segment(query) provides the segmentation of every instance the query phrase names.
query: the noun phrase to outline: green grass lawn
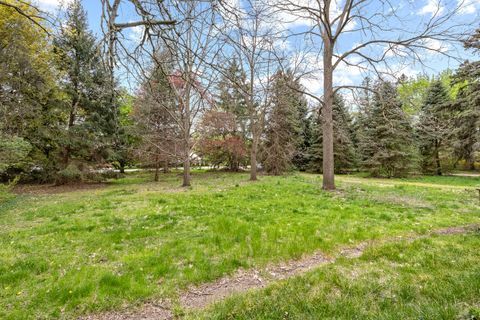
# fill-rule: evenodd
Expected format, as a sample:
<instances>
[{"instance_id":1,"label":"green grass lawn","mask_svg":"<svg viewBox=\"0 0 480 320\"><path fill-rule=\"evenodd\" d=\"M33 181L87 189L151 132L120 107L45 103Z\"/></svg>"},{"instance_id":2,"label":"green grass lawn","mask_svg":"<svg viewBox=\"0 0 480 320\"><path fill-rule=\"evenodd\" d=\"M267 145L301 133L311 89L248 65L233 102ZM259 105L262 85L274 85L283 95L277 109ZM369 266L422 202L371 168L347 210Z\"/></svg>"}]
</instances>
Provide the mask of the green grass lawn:
<instances>
[{"instance_id":1,"label":"green grass lawn","mask_svg":"<svg viewBox=\"0 0 480 320\"><path fill-rule=\"evenodd\" d=\"M0 205L0 319L18 319L67 318L136 303L149 299L168 297L174 299L188 285L208 282L233 272L239 268L260 267L268 263L290 259L318 250L331 253L343 246L348 246L362 241L412 233L423 233L436 228L480 223L479 202L473 187L480 183L477 177L420 178L399 180L365 179L353 176L338 177L338 192L323 192L319 175L299 174L282 177L262 177L259 182L249 183L247 174L207 173L194 173L192 189L180 189L181 177L176 174L162 175L160 183L153 183L149 173L130 174L100 189L47 195L22 195L4 198ZM230 310L227 304L213 313L219 315ZM471 251L474 245L463 247L459 241L459 249ZM271 307L265 295L265 312ZM345 262L345 268L356 262ZM469 242L473 243L479 239L474 237ZM372 252L366 257L375 258Z\"/></svg>"},{"instance_id":2,"label":"green grass lawn","mask_svg":"<svg viewBox=\"0 0 480 320\"><path fill-rule=\"evenodd\" d=\"M303 276L293 278L272 285L263 290L235 296L215 305L201 314L190 315L192 319L356 319L460 319L469 320L480 319L480 233L461 236L444 236L386 245L367 250L361 258L352 260L344 259L333 264L324 266Z\"/></svg>"}]
</instances>

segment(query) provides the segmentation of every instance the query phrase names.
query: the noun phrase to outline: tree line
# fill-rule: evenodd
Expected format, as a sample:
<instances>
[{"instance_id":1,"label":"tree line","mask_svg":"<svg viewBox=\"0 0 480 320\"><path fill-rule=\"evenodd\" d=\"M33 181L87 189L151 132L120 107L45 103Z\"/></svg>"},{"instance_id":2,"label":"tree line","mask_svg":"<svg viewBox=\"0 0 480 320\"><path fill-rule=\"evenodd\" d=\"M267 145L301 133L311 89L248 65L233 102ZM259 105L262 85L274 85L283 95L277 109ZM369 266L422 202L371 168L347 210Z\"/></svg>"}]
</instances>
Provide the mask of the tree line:
<instances>
[{"instance_id":1,"label":"tree line","mask_svg":"<svg viewBox=\"0 0 480 320\"><path fill-rule=\"evenodd\" d=\"M273 31L262 27L264 8L253 6L248 18L256 33L242 28L222 37L201 17L206 11L184 2L174 12L196 17L181 25L183 38L175 38L180 29L162 29L139 74L138 87L134 92L124 89L120 80L112 81L113 75L101 43L89 28L86 13L79 0L75 0L66 7L64 22L49 35L41 19L36 19L32 7L26 3L19 5L24 14L31 12L35 23L10 6L0 6L0 175L4 182L18 176L25 181L64 183L105 179L116 173L105 169L113 167L122 173L127 166L154 168L156 181L162 168L166 173L171 167L183 166L185 187L190 185L190 163L235 171L250 170L252 180L256 180L256 169L261 168L266 174L279 175L294 170L321 172L325 170L325 124L331 117L332 127L333 165L334 172L366 171L375 176L396 177L418 172L440 175L455 168L475 169L480 145L480 62L465 61L457 70L435 76L401 77L395 80L386 75L365 78L349 97L333 90L331 102L313 98L306 93L295 70L281 65L266 44ZM220 38L225 42L240 38L231 47L234 54L208 54L207 44ZM463 42L473 54L480 52L480 29ZM222 66L215 75L201 69L201 65L211 69L214 63Z\"/></svg>"}]
</instances>

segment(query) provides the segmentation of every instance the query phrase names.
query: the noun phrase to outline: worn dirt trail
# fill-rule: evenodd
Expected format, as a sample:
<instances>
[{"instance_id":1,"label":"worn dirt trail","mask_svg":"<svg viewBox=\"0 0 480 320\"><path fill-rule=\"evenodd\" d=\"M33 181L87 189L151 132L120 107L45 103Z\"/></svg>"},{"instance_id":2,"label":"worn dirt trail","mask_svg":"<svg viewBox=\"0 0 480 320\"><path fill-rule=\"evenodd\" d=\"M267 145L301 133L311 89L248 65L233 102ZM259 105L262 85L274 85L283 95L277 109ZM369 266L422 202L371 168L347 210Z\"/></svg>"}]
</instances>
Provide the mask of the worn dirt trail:
<instances>
[{"instance_id":1,"label":"worn dirt trail","mask_svg":"<svg viewBox=\"0 0 480 320\"><path fill-rule=\"evenodd\" d=\"M361 256L366 248L370 246L401 241L413 241L435 235L451 235L472 232L479 229L480 225L477 224L459 227L453 227L434 230L424 235L411 235L394 237L372 241L366 241L352 247L345 248L332 256L328 256L319 252L306 256L301 259L270 265L262 269L239 270L234 275L222 278L217 281L190 288L179 295L179 306L185 310L199 310L224 299L234 294L250 290L263 288L272 282L303 274L320 266L335 262L339 258L357 258ZM174 319L171 301L147 302L139 308L132 310L95 314L80 318L84 320L135 320L139 319L146 320L161 320Z\"/></svg>"}]
</instances>

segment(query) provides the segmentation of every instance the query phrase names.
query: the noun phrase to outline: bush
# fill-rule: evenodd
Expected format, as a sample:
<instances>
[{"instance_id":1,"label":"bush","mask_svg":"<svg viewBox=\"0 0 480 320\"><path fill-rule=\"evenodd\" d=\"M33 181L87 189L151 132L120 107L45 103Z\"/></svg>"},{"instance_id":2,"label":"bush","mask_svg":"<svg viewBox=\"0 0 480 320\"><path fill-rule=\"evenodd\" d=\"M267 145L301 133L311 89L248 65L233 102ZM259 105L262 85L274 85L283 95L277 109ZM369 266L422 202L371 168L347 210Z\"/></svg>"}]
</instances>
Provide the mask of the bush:
<instances>
[{"instance_id":1,"label":"bush","mask_svg":"<svg viewBox=\"0 0 480 320\"><path fill-rule=\"evenodd\" d=\"M22 138L16 137L8 137L0 134L0 174L7 172L10 169L23 169L27 165L28 161L28 155L32 148L30 144Z\"/></svg>"},{"instance_id":2,"label":"bush","mask_svg":"<svg viewBox=\"0 0 480 320\"><path fill-rule=\"evenodd\" d=\"M19 177L16 177L16 178L6 184L0 184L0 204L14 197L14 195L10 193L13 188L17 183L19 179Z\"/></svg>"},{"instance_id":3,"label":"bush","mask_svg":"<svg viewBox=\"0 0 480 320\"><path fill-rule=\"evenodd\" d=\"M79 169L75 164L70 164L64 169L58 172L55 179L55 184L60 185L72 183L75 183L83 181L83 177L82 173Z\"/></svg>"}]
</instances>

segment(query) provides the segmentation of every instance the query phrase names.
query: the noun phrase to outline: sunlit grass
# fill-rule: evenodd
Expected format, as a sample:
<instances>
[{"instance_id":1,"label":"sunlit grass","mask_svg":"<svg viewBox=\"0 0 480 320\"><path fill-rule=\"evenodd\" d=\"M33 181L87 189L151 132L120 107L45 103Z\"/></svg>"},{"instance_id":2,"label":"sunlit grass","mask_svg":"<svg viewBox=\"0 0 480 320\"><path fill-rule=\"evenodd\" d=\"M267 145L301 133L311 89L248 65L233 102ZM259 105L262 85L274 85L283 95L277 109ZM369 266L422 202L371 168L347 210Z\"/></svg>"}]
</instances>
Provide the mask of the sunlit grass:
<instances>
[{"instance_id":1,"label":"sunlit grass","mask_svg":"<svg viewBox=\"0 0 480 320\"><path fill-rule=\"evenodd\" d=\"M480 222L478 200L470 189L419 186L404 180L389 180L384 185L376 180L347 177L339 177L339 190L333 193L321 191L321 181L318 175L296 174L283 177L263 177L256 183L248 183L248 174L208 173L196 172L193 176L193 188L180 188L181 176L177 173L162 175L159 183L152 182L152 173L134 173L111 183L106 188L53 195L19 196L6 199L0 208L0 317L9 319L66 317L109 309L127 303L132 304L148 298L174 297L186 286L213 280L241 268L258 267L270 262L296 258L319 249L328 253L340 247L366 240L414 232L423 233L431 229ZM465 187L471 186L472 182L465 177ZM448 185L452 182L447 178L440 185Z\"/></svg>"},{"instance_id":2,"label":"sunlit grass","mask_svg":"<svg viewBox=\"0 0 480 320\"><path fill-rule=\"evenodd\" d=\"M271 285L266 289L233 297L212 307L202 314L191 315L191 319L380 319L478 319L480 315L480 254L478 250L480 243L480 233L464 236L443 236L409 242L397 243L372 248L366 251L360 259L348 260L344 259L330 265L325 265L310 273Z\"/></svg>"}]
</instances>

